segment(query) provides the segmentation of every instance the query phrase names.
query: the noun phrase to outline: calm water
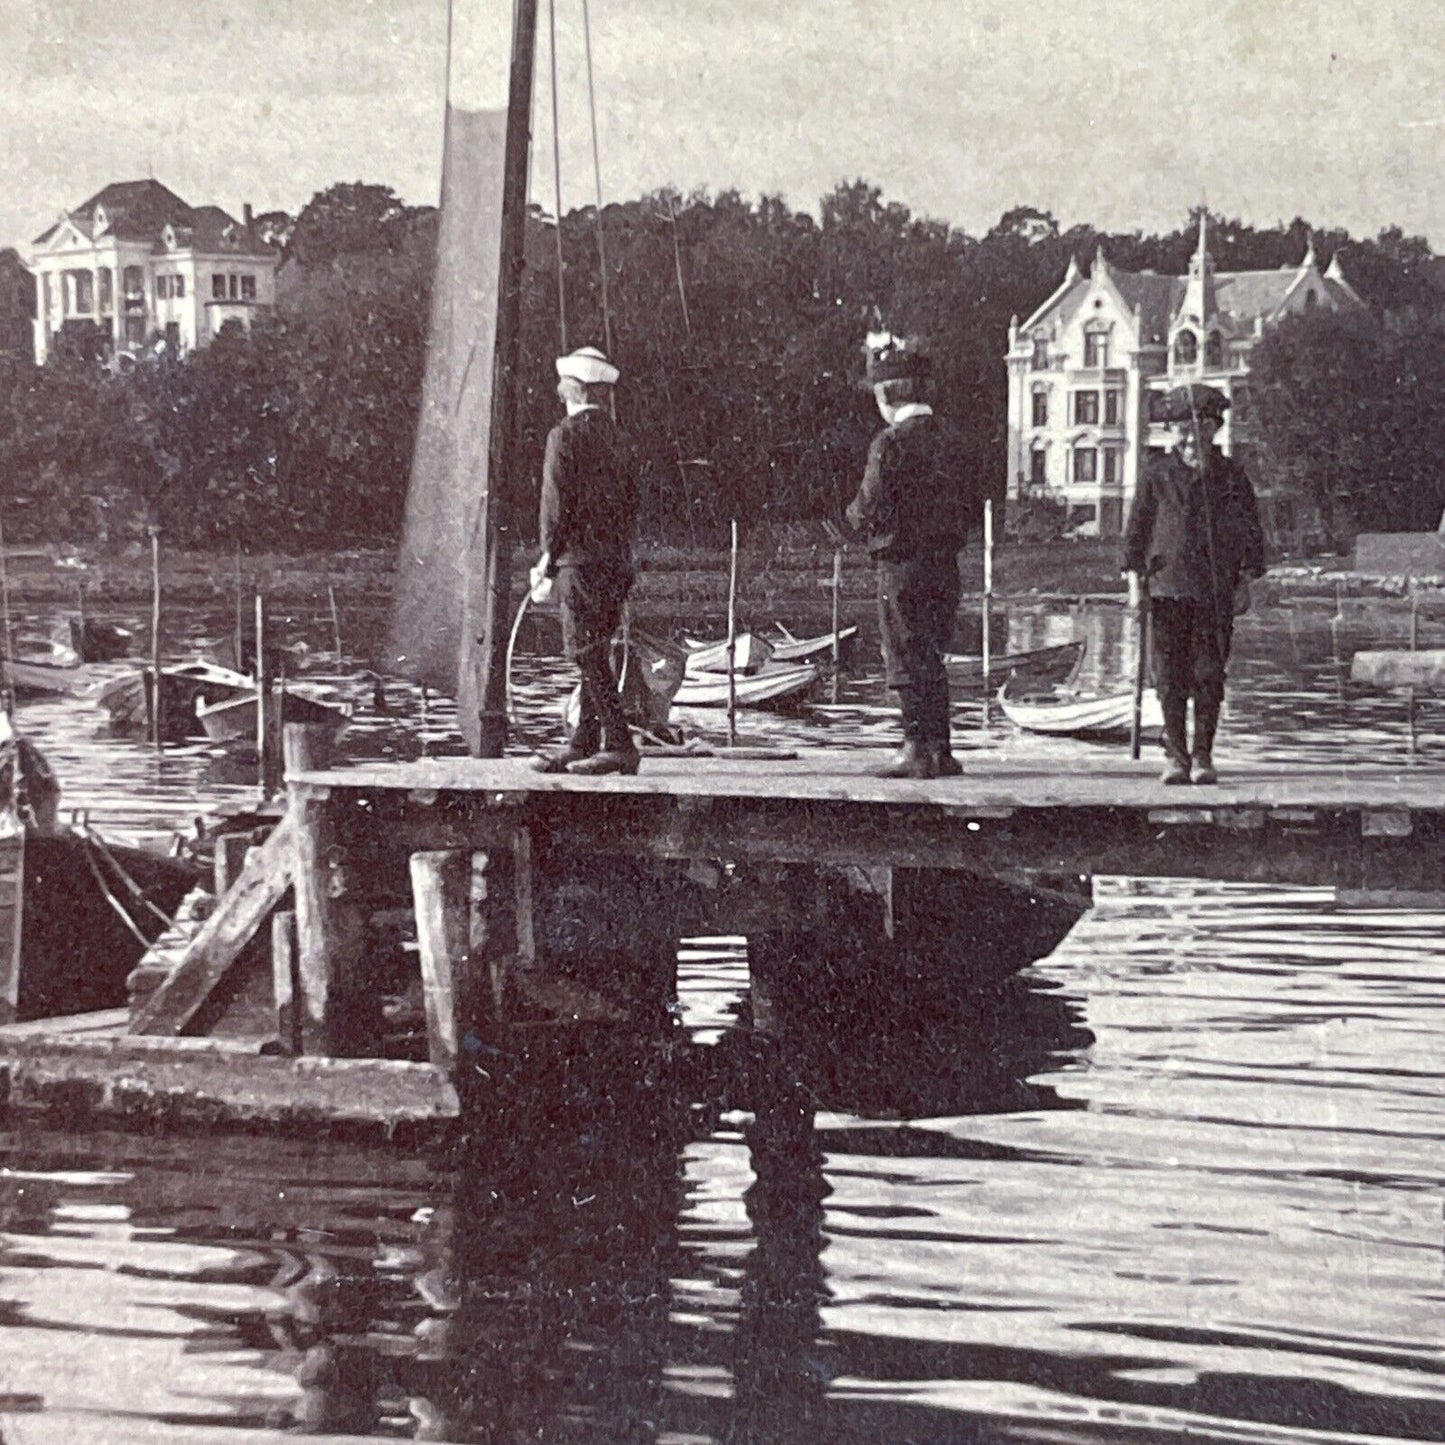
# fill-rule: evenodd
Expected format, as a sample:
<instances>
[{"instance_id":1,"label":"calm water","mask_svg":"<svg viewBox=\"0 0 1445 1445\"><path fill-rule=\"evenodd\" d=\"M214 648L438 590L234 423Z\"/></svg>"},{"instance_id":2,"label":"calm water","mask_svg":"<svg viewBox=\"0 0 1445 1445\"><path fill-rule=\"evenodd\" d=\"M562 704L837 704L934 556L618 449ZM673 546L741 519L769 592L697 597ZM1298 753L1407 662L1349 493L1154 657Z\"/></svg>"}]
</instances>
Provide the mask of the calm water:
<instances>
[{"instance_id":1,"label":"calm water","mask_svg":"<svg viewBox=\"0 0 1445 1445\"><path fill-rule=\"evenodd\" d=\"M746 950L739 940L689 941L679 971L690 1050L669 1084L637 1084L623 1065L571 1071L576 1089L542 1118L519 1103L505 1126L434 1158L242 1138L198 1141L29 1131L0 1136L0 1435L5 1442L276 1439L289 1434L500 1442L1313 1441L1445 1440L1445 1064L1444 915L1341 911L1322 892L1104 880L1093 913L1028 977L983 997L908 999L888 989L887 1019L831 1016L785 1073L737 1025L746 1007ZM1243 625L1222 757L1428 767L1441 761L1439 707L1421 701L1413 730L1403 697L1358 695L1344 682L1354 646L1406 638L1404 606L1282 609ZM112 836L160 837L221 801L255 796L247 770L194 748L165 755L98 735L102 714L82 704L39 704L23 714L78 806ZM869 746L892 742L892 717L871 671L846 686L839 705L794 720L744 718L747 738ZM1129 675L1122 615L1020 610L1007 624L1015 648L1086 634L1100 682ZM385 717L363 707L347 745L358 757L414 754L420 700L392 686ZM967 745L1085 767L1097 749L1018 739L975 703L957 712ZM533 742L553 735L559 670L531 653L518 658L520 728ZM288 635L327 645L321 616L290 618ZM431 708L426 746L453 748L446 712ZM337 691L370 697L333 664Z\"/></svg>"}]
</instances>

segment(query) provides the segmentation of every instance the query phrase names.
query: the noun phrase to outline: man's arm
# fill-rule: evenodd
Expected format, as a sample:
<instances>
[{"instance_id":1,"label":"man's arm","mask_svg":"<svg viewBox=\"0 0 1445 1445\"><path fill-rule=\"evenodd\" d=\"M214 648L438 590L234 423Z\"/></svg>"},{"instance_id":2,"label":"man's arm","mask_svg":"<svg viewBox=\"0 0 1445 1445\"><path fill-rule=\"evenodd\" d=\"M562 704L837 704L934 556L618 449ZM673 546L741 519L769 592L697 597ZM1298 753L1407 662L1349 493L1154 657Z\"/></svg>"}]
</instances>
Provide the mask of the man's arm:
<instances>
[{"instance_id":1,"label":"man's arm","mask_svg":"<svg viewBox=\"0 0 1445 1445\"><path fill-rule=\"evenodd\" d=\"M889 435L886 431L875 436L870 446L863 479L857 493L845 512L847 523L856 532L865 533L871 529L870 525L878 516L883 500L884 477Z\"/></svg>"},{"instance_id":2,"label":"man's arm","mask_svg":"<svg viewBox=\"0 0 1445 1445\"><path fill-rule=\"evenodd\" d=\"M570 449L566 430L556 426L548 436L544 459L539 522L539 538L541 550L549 559L548 574L554 574L560 557L566 545L573 503L570 485Z\"/></svg>"},{"instance_id":3,"label":"man's arm","mask_svg":"<svg viewBox=\"0 0 1445 1445\"><path fill-rule=\"evenodd\" d=\"M1125 528L1124 539L1123 570L1145 576L1147 569L1148 549L1152 534L1156 507L1156 500L1152 476L1153 468L1147 456Z\"/></svg>"}]
</instances>

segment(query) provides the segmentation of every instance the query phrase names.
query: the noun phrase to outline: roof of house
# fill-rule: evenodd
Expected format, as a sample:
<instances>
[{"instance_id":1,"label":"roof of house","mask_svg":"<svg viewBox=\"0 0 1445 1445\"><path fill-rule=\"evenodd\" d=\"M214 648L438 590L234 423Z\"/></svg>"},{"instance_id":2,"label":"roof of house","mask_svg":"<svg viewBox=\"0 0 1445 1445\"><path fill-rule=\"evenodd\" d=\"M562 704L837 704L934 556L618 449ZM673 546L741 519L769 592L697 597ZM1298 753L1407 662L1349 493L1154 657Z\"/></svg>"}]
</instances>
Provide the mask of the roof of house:
<instances>
[{"instance_id":1,"label":"roof of house","mask_svg":"<svg viewBox=\"0 0 1445 1445\"><path fill-rule=\"evenodd\" d=\"M162 236L166 227L171 226L182 243L203 251L235 250L253 254L269 254L273 249L246 233L246 229L219 205L192 206L156 179L112 182L67 213L67 217L85 236L93 238L101 232L96 219L98 209L105 212L105 232L124 240L149 241L158 252L165 249ZM43 245L55 236L62 223L58 222L35 239L34 245Z\"/></svg>"}]
</instances>

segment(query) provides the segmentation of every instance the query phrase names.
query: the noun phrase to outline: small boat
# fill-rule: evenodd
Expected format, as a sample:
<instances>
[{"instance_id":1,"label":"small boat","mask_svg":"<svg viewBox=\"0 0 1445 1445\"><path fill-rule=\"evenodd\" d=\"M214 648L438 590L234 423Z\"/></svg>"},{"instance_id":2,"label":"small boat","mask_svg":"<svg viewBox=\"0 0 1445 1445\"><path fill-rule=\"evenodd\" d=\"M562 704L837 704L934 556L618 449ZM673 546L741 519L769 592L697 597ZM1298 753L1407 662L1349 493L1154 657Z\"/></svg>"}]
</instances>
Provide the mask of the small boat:
<instances>
[{"instance_id":1,"label":"small boat","mask_svg":"<svg viewBox=\"0 0 1445 1445\"><path fill-rule=\"evenodd\" d=\"M206 736L215 742L254 741L256 736L258 695L253 685L248 693L211 702L202 697L197 699L195 707L197 718ZM325 701L286 687L273 689L267 728L274 728L286 723L332 726L338 736L352 717L351 703Z\"/></svg>"},{"instance_id":2,"label":"small boat","mask_svg":"<svg viewBox=\"0 0 1445 1445\"><path fill-rule=\"evenodd\" d=\"M685 642L686 649L686 670L688 674L725 674L728 669L728 644L726 638L715 643L689 638ZM770 659L776 655L776 648L766 639L750 632L738 633L734 641L734 669L736 674L754 674L767 665Z\"/></svg>"},{"instance_id":3,"label":"small boat","mask_svg":"<svg viewBox=\"0 0 1445 1445\"><path fill-rule=\"evenodd\" d=\"M78 678L74 653L67 656L68 649L56 649L48 656L13 657L0 664L0 673L17 698L52 696L67 696L74 691Z\"/></svg>"},{"instance_id":4,"label":"small boat","mask_svg":"<svg viewBox=\"0 0 1445 1445\"><path fill-rule=\"evenodd\" d=\"M1041 689L1036 686L1018 685L1012 680L999 690L998 700L1006 717L1021 729L1041 734L1105 740L1128 736L1132 727L1134 700L1133 690L1107 694L1076 693L1066 688ZM1156 731L1163 726L1162 709L1155 689L1146 688L1141 699L1141 731Z\"/></svg>"},{"instance_id":5,"label":"small boat","mask_svg":"<svg viewBox=\"0 0 1445 1445\"><path fill-rule=\"evenodd\" d=\"M834 634L830 632L807 638L796 638L778 623L776 628L786 640L772 644L772 658L779 662L794 662L813 661L822 663L831 661L834 648ZM836 636L839 659L846 665L857 639L859 628L856 624L840 628Z\"/></svg>"},{"instance_id":6,"label":"small boat","mask_svg":"<svg viewBox=\"0 0 1445 1445\"><path fill-rule=\"evenodd\" d=\"M812 662L788 664L771 661L757 672L750 674L734 674L735 705L747 708L778 708L803 702L815 691L823 676L821 669ZM673 700L678 707L727 707L729 697L727 675L688 673Z\"/></svg>"},{"instance_id":7,"label":"small boat","mask_svg":"<svg viewBox=\"0 0 1445 1445\"><path fill-rule=\"evenodd\" d=\"M0 1022L13 1022L120 1007L127 1002L127 977L150 943L164 931L183 898L201 879L196 864L138 848L110 845L92 832L58 827L59 786L42 756L28 742L11 733L7 722L0 738L0 968Z\"/></svg>"},{"instance_id":8,"label":"small boat","mask_svg":"<svg viewBox=\"0 0 1445 1445\"><path fill-rule=\"evenodd\" d=\"M134 638L130 630L115 624L92 618L73 616L68 619L69 645L80 662L87 663L119 660L129 655Z\"/></svg>"},{"instance_id":9,"label":"small boat","mask_svg":"<svg viewBox=\"0 0 1445 1445\"><path fill-rule=\"evenodd\" d=\"M160 705L161 737L169 743L205 735L195 710L198 702L213 703L255 692L255 679L206 661L198 660L161 668ZM146 731L149 721L148 702L152 684L149 670L134 670L102 687L95 699L110 714L112 725L119 731Z\"/></svg>"},{"instance_id":10,"label":"small boat","mask_svg":"<svg viewBox=\"0 0 1445 1445\"><path fill-rule=\"evenodd\" d=\"M997 656L990 659L989 678L1008 678L1012 676L1026 676L1030 683L1063 682L1073 674L1084 654L1085 644L1082 640ZM983 658L978 655L944 653L944 659L951 687L981 687L984 683Z\"/></svg>"}]
</instances>

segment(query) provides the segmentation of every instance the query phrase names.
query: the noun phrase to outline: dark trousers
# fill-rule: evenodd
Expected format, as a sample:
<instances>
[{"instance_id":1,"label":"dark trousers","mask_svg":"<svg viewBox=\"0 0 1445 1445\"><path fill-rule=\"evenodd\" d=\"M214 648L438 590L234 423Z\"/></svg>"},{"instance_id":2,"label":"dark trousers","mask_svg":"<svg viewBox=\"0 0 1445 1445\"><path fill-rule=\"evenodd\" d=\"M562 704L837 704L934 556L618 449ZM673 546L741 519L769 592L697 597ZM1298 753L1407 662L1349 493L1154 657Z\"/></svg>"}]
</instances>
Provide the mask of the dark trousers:
<instances>
[{"instance_id":1,"label":"dark trousers","mask_svg":"<svg viewBox=\"0 0 1445 1445\"><path fill-rule=\"evenodd\" d=\"M1189 699L1194 701L1194 752L1211 753L1225 688L1226 671L1232 635L1233 614L1226 606L1217 613L1207 602L1175 598L1152 598L1150 604L1151 663L1165 721L1165 744L1170 750L1187 754L1186 721Z\"/></svg>"},{"instance_id":2,"label":"dark trousers","mask_svg":"<svg viewBox=\"0 0 1445 1445\"><path fill-rule=\"evenodd\" d=\"M617 630L632 580L630 570L599 564L559 567L555 587L561 615L565 656L577 666L580 676L580 706L578 722L568 742L576 751L590 754L600 750L627 750L632 744L612 664L612 639Z\"/></svg>"},{"instance_id":3,"label":"dark trousers","mask_svg":"<svg viewBox=\"0 0 1445 1445\"><path fill-rule=\"evenodd\" d=\"M880 630L888 685L899 693L904 738L911 742L948 745L950 720L948 679L943 657L952 635L961 590L956 553L932 553L905 561L878 562L878 601Z\"/></svg>"}]
</instances>

